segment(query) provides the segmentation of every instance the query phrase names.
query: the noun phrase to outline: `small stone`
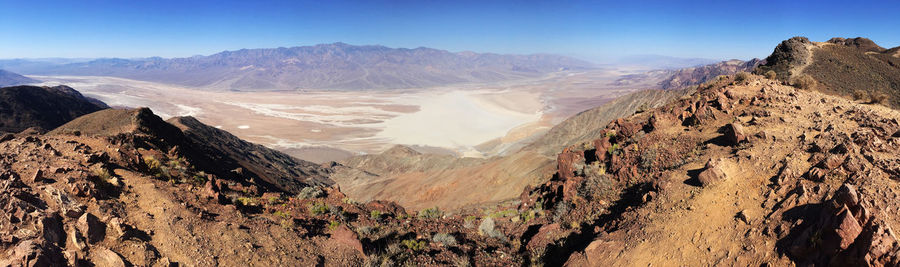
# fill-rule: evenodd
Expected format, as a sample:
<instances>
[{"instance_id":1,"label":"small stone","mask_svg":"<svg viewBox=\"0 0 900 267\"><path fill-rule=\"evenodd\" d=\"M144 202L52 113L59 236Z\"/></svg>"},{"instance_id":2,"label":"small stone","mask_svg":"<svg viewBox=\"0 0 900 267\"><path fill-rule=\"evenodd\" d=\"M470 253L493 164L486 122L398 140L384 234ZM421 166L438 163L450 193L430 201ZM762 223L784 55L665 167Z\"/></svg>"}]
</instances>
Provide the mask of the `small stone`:
<instances>
[{"instance_id":1,"label":"small stone","mask_svg":"<svg viewBox=\"0 0 900 267\"><path fill-rule=\"evenodd\" d=\"M126 266L124 261L120 255L107 248L101 247L97 247L91 250L92 262L98 267L124 267Z\"/></svg>"},{"instance_id":2,"label":"small stone","mask_svg":"<svg viewBox=\"0 0 900 267\"><path fill-rule=\"evenodd\" d=\"M44 180L43 170L38 169L32 177L31 181L34 183L38 183Z\"/></svg>"},{"instance_id":3,"label":"small stone","mask_svg":"<svg viewBox=\"0 0 900 267\"><path fill-rule=\"evenodd\" d=\"M738 212L735 217L740 220L747 224L751 223L747 215L747 211L746 210L742 210Z\"/></svg>"},{"instance_id":4,"label":"small stone","mask_svg":"<svg viewBox=\"0 0 900 267\"><path fill-rule=\"evenodd\" d=\"M710 159L707 163L705 169L697 177L701 185L705 187L717 181L727 179L726 175L719 165L721 160L716 160Z\"/></svg>"}]
</instances>

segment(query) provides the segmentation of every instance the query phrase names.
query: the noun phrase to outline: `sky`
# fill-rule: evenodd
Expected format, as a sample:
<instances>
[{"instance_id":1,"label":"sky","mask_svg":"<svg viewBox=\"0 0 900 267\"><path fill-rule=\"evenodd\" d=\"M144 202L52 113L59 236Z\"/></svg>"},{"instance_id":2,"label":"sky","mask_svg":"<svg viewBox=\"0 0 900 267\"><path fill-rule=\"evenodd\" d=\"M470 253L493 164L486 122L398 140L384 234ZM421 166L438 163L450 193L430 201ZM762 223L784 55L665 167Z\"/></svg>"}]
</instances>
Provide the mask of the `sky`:
<instances>
[{"instance_id":1,"label":"sky","mask_svg":"<svg viewBox=\"0 0 900 267\"><path fill-rule=\"evenodd\" d=\"M690 58L727 59L745 59L768 56L779 42L794 36L806 36L815 41L824 41L833 37L866 37L885 47L900 46L900 2L894 0L881 2L845 1L599 1L467 1L463 0L445 1L419 0L411 1L245 1L219 1L45 0L0 0L0 58L15 58L180 57L207 55L227 50L300 46L339 42L358 45L373 44L404 48L428 47L446 50L521 54L548 53L568 55L597 62L630 55L661 55Z\"/></svg>"}]
</instances>

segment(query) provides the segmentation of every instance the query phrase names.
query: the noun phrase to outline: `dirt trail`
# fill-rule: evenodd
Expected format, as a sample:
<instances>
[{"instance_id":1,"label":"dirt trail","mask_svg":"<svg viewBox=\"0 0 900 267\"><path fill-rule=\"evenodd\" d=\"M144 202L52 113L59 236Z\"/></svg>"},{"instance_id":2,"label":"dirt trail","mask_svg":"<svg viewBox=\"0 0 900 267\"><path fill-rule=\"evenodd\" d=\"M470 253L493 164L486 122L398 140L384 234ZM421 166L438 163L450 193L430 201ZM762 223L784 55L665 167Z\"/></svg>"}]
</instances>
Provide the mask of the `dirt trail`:
<instances>
[{"instance_id":1,"label":"dirt trail","mask_svg":"<svg viewBox=\"0 0 900 267\"><path fill-rule=\"evenodd\" d=\"M732 87L728 92L738 98L770 98L765 103L735 109L735 122L744 125L743 131L751 141L735 147L716 141L722 134L719 126L732 122L724 117L694 127L677 125L667 129L661 129L660 133L695 136L707 141L700 149L694 160L657 178L661 188L659 197L640 208L622 215L625 226L613 232L599 234L583 253L574 255L566 265L573 266L647 266L712 265L757 266L763 265L790 266L796 263L777 244L786 240L787 231L804 220L794 221L797 211L812 210L850 177L847 170L839 169L827 174L822 182L811 181L814 174L803 174L808 170L812 170L831 151L832 141L856 136L857 144L869 145L861 142L875 142L869 162L875 166L866 179L851 182L859 185L873 201L875 209L892 211L880 217L890 222L896 222L895 213L900 207L888 200L897 194L899 185L881 170L882 163L898 156L879 153L874 151L891 151L890 146L879 139L861 138L867 131L887 131L888 137L900 115L897 111L880 106L859 104L846 99L810 92L803 92L771 82L753 82L749 85ZM725 174L725 179L704 187L695 184L697 175L704 170L704 163L711 159L724 159L721 167ZM882 126L872 121L888 122ZM889 144L898 145L896 139ZM852 162L863 165L867 162Z\"/></svg>"}]
</instances>

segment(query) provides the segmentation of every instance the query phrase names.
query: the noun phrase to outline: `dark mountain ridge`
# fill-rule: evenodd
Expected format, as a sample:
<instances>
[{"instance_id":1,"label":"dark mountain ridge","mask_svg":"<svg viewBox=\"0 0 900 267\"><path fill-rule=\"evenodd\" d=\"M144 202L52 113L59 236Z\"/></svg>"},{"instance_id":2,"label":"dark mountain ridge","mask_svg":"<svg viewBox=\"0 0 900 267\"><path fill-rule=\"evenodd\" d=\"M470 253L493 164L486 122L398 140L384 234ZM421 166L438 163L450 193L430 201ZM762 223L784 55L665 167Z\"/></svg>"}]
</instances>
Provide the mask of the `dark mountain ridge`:
<instances>
[{"instance_id":1,"label":"dark mountain ridge","mask_svg":"<svg viewBox=\"0 0 900 267\"><path fill-rule=\"evenodd\" d=\"M64 86L45 87L31 86L0 87L0 132L19 132L34 127L41 131L53 129L77 117L106 108L108 107L101 102L84 96L70 87Z\"/></svg>"}]
</instances>

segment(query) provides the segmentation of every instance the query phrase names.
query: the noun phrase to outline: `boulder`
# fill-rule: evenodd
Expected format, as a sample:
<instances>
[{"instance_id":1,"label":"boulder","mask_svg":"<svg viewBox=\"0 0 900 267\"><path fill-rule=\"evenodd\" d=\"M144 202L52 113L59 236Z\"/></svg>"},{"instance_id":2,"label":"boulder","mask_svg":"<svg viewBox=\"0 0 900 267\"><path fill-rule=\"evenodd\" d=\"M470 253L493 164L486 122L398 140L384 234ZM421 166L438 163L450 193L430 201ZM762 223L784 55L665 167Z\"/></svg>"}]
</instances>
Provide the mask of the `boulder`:
<instances>
[{"instance_id":1,"label":"boulder","mask_svg":"<svg viewBox=\"0 0 900 267\"><path fill-rule=\"evenodd\" d=\"M91 260L95 266L100 267L125 267L126 265L124 259L120 255L113 251L107 248L101 247L94 247L91 252Z\"/></svg>"},{"instance_id":2,"label":"boulder","mask_svg":"<svg viewBox=\"0 0 900 267\"><path fill-rule=\"evenodd\" d=\"M830 154L824 158L819 164L819 167L823 168L827 170L832 170L836 168L841 166L844 162L847 156L846 155L834 154Z\"/></svg>"},{"instance_id":3,"label":"boulder","mask_svg":"<svg viewBox=\"0 0 900 267\"><path fill-rule=\"evenodd\" d=\"M837 216L836 227L834 231L838 238L839 239L838 244L841 250L847 249L856 239L858 235L862 232L862 228L849 209L845 205Z\"/></svg>"},{"instance_id":4,"label":"boulder","mask_svg":"<svg viewBox=\"0 0 900 267\"><path fill-rule=\"evenodd\" d=\"M721 164L721 160L716 160L710 159L707 163L704 170L697 177L701 185L705 187L713 183L727 178L725 173L720 166Z\"/></svg>"},{"instance_id":5,"label":"boulder","mask_svg":"<svg viewBox=\"0 0 900 267\"><path fill-rule=\"evenodd\" d=\"M593 140L593 144L595 148L595 157L597 161L604 162L607 158L608 150L611 146L610 139L609 137L602 137L604 138Z\"/></svg>"},{"instance_id":6,"label":"boulder","mask_svg":"<svg viewBox=\"0 0 900 267\"><path fill-rule=\"evenodd\" d=\"M42 182L45 178L42 170L38 169L32 176L31 182L33 183L37 183Z\"/></svg>"},{"instance_id":7,"label":"boulder","mask_svg":"<svg viewBox=\"0 0 900 267\"><path fill-rule=\"evenodd\" d=\"M105 227L103 223L95 216L89 213L84 213L78 220L76 224L76 228L82 233L84 234L90 244L94 244L98 242L103 240L105 236Z\"/></svg>"},{"instance_id":8,"label":"boulder","mask_svg":"<svg viewBox=\"0 0 900 267\"><path fill-rule=\"evenodd\" d=\"M813 181L823 181L825 178L828 172L822 168L814 167L809 170L809 171L807 175L807 178Z\"/></svg>"},{"instance_id":9,"label":"boulder","mask_svg":"<svg viewBox=\"0 0 900 267\"><path fill-rule=\"evenodd\" d=\"M124 219L116 217L109 220L108 228L113 235L118 239L127 239L132 234L133 228L129 225L124 222Z\"/></svg>"},{"instance_id":10,"label":"boulder","mask_svg":"<svg viewBox=\"0 0 900 267\"><path fill-rule=\"evenodd\" d=\"M744 131L743 127L737 123L731 123L726 126L725 133L725 139L732 145L738 145L739 143L747 140L747 136Z\"/></svg>"},{"instance_id":11,"label":"boulder","mask_svg":"<svg viewBox=\"0 0 900 267\"><path fill-rule=\"evenodd\" d=\"M21 242L15 247L8 251L7 257L4 259L0 259L0 266L21 266L34 267L53 266L65 266L66 262L61 253L54 246L45 247L35 240L26 240Z\"/></svg>"},{"instance_id":12,"label":"boulder","mask_svg":"<svg viewBox=\"0 0 900 267\"><path fill-rule=\"evenodd\" d=\"M564 181L571 178L575 176L576 167L575 166L576 163L584 163L584 158L583 153L570 151L570 149L566 149L558 155L557 164L558 162L558 173L559 179Z\"/></svg>"},{"instance_id":13,"label":"boulder","mask_svg":"<svg viewBox=\"0 0 900 267\"><path fill-rule=\"evenodd\" d=\"M58 246L64 245L65 239L65 233L63 227L62 221L59 215L54 213L43 216L38 223L42 233L42 236L45 240Z\"/></svg>"},{"instance_id":14,"label":"boulder","mask_svg":"<svg viewBox=\"0 0 900 267\"><path fill-rule=\"evenodd\" d=\"M334 229L331 233L330 242L351 248L359 252L362 257L365 257L365 253L363 249L362 244L359 240L357 233L351 230L345 225L341 225Z\"/></svg>"}]
</instances>

